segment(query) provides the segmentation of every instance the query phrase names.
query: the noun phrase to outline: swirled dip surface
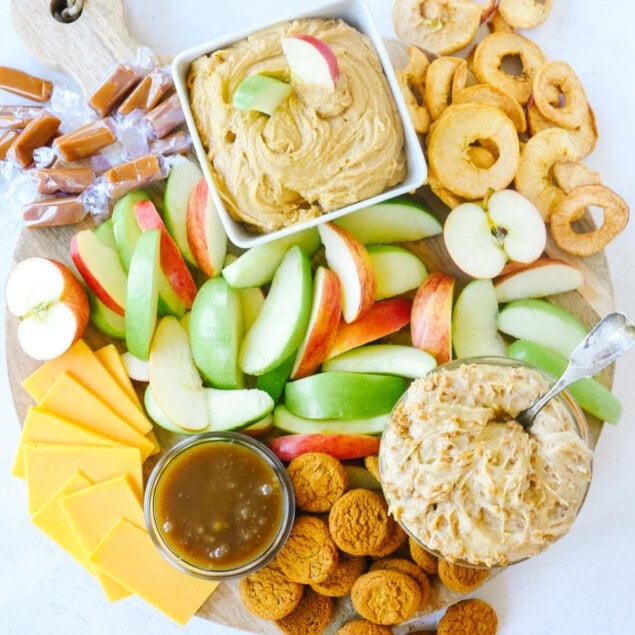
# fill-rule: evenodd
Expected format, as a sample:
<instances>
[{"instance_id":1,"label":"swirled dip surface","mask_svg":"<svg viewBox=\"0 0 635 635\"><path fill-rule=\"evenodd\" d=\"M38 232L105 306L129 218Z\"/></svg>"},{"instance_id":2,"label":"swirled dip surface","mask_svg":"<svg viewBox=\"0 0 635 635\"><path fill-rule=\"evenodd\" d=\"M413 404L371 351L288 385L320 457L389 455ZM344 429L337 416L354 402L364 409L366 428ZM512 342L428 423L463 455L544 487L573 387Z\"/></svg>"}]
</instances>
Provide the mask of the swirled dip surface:
<instances>
[{"instance_id":1,"label":"swirled dip surface","mask_svg":"<svg viewBox=\"0 0 635 635\"><path fill-rule=\"evenodd\" d=\"M392 513L427 547L440 553L447 559L464 561L477 565L504 565L536 554L567 532L574 521L591 479L592 453L579 435L571 414L559 399L550 401L537 417L529 433L514 421L501 423L518 414L549 389L545 379L533 369L489 364L465 364L457 368L434 372L414 382L394 412L384 434L380 451L382 485Z\"/></svg>"},{"instance_id":2,"label":"swirled dip surface","mask_svg":"<svg viewBox=\"0 0 635 635\"><path fill-rule=\"evenodd\" d=\"M193 61L188 79L192 112L208 156L217 186L229 214L255 231L268 232L312 218L375 195L402 181L406 174L403 131L396 107L377 55L368 37L339 20L305 19L277 25L258 32L230 47ZM300 33L310 34L326 42L334 50L340 69L340 76L334 92L292 79L280 42L287 35ZM254 111L236 109L232 105L233 92L244 78L256 72L293 82L294 89L289 98L270 116Z\"/></svg>"}]
</instances>

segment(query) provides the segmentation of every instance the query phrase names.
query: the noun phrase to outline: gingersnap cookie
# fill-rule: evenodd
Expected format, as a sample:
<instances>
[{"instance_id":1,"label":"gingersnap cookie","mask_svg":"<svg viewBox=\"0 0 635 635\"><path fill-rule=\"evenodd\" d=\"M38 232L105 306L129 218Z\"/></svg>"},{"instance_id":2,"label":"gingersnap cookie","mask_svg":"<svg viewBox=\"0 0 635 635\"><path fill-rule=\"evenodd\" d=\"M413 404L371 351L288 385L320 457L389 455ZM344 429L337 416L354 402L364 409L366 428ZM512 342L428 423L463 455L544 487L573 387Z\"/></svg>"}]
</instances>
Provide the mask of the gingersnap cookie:
<instances>
[{"instance_id":1,"label":"gingersnap cookie","mask_svg":"<svg viewBox=\"0 0 635 635\"><path fill-rule=\"evenodd\" d=\"M357 619L348 622L341 627L337 632L336 635L392 635L392 629L388 626L376 624L364 619Z\"/></svg>"},{"instance_id":2,"label":"gingersnap cookie","mask_svg":"<svg viewBox=\"0 0 635 635\"><path fill-rule=\"evenodd\" d=\"M467 593L477 588L487 579L489 572L487 569L480 569L472 567L459 565L446 560L440 559L438 563L438 574L439 578L444 585L451 590L461 593Z\"/></svg>"},{"instance_id":3,"label":"gingersnap cookie","mask_svg":"<svg viewBox=\"0 0 635 635\"><path fill-rule=\"evenodd\" d=\"M287 615L297 607L303 595L304 585L289 581L280 568L269 565L241 579L238 587L240 600L247 611L256 617L267 620L273 620L280 619Z\"/></svg>"},{"instance_id":4,"label":"gingersnap cookie","mask_svg":"<svg viewBox=\"0 0 635 635\"><path fill-rule=\"evenodd\" d=\"M373 571L369 571L358 578L351 591L351 603L360 616L374 623L386 625L397 624L411 618L417 611L421 604L421 590L416 580L402 571L385 569L381 569Z\"/></svg>"},{"instance_id":5,"label":"gingersnap cookie","mask_svg":"<svg viewBox=\"0 0 635 635\"><path fill-rule=\"evenodd\" d=\"M354 556L344 552L340 552L337 565L331 572L323 582L310 584L312 588L319 593L331 597L343 597L349 594L355 581L360 575L366 571L367 565L365 556Z\"/></svg>"},{"instance_id":6,"label":"gingersnap cookie","mask_svg":"<svg viewBox=\"0 0 635 635\"><path fill-rule=\"evenodd\" d=\"M321 513L328 512L333 504L348 488L348 477L343 465L339 460L328 454L320 452L309 452L294 458L287 467L288 473L294 489L296 505L301 510L314 513Z\"/></svg>"},{"instance_id":7,"label":"gingersnap cookie","mask_svg":"<svg viewBox=\"0 0 635 635\"><path fill-rule=\"evenodd\" d=\"M398 550L406 541L407 535L399 523L396 522L393 517L389 513L388 526L388 536L382 545L375 551L369 554L373 557L378 558L389 556Z\"/></svg>"},{"instance_id":8,"label":"gingersnap cookie","mask_svg":"<svg viewBox=\"0 0 635 635\"><path fill-rule=\"evenodd\" d=\"M333 616L334 610L334 602L332 598L321 595L307 586L301 600L297 607L290 613L282 619L276 620L276 625L281 631L287 635L319 635L327 628Z\"/></svg>"},{"instance_id":9,"label":"gingersnap cookie","mask_svg":"<svg viewBox=\"0 0 635 635\"><path fill-rule=\"evenodd\" d=\"M427 574L418 565L411 561L404 558L386 557L375 561L370 567L370 571L385 569L401 571L409 575L416 580L419 585L421 593L421 604L419 608L424 607L430 599L430 583Z\"/></svg>"},{"instance_id":10,"label":"gingersnap cookie","mask_svg":"<svg viewBox=\"0 0 635 635\"><path fill-rule=\"evenodd\" d=\"M352 555L367 555L379 553L389 537L392 519L388 512L388 506L382 494L375 491L364 489L355 489L347 492L335 502L329 514L328 525L335 544L343 551Z\"/></svg>"},{"instance_id":11,"label":"gingersnap cookie","mask_svg":"<svg viewBox=\"0 0 635 635\"><path fill-rule=\"evenodd\" d=\"M498 623L497 614L489 604L479 599L473 598L460 601L448 607L438 624L437 635L495 635Z\"/></svg>"},{"instance_id":12,"label":"gingersnap cookie","mask_svg":"<svg viewBox=\"0 0 635 635\"><path fill-rule=\"evenodd\" d=\"M286 542L274 560L276 564L288 578L294 582L304 584L312 584L324 581L338 564L338 549L330 534L328 525L325 521L318 517L306 515L299 515L296 519Z\"/></svg>"},{"instance_id":13,"label":"gingersnap cookie","mask_svg":"<svg viewBox=\"0 0 635 635\"><path fill-rule=\"evenodd\" d=\"M411 537L408 537L408 543L410 556L415 563L425 571L428 575L436 575L438 571L438 559L436 556L425 549Z\"/></svg>"},{"instance_id":14,"label":"gingersnap cookie","mask_svg":"<svg viewBox=\"0 0 635 635\"><path fill-rule=\"evenodd\" d=\"M378 455L369 455L364 458L364 465L369 472L373 475L378 482L380 482L379 459Z\"/></svg>"}]
</instances>

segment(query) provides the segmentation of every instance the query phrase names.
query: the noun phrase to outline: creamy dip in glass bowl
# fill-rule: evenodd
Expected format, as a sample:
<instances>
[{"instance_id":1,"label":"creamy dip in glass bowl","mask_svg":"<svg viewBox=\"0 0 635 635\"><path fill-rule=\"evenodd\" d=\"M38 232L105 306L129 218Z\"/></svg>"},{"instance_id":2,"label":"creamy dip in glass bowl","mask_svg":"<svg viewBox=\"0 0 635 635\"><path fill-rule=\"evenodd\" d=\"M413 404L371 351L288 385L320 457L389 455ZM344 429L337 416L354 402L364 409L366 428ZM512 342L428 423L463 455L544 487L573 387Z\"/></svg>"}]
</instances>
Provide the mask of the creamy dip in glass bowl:
<instances>
[{"instance_id":1,"label":"creamy dip in glass bowl","mask_svg":"<svg viewBox=\"0 0 635 635\"><path fill-rule=\"evenodd\" d=\"M587 421L580 408L566 391L546 404L528 433L513 418L548 390L554 380L542 371L516 360L483 357L458 360L439 367L412 383L392 412L383 434L379 457L382 486L392 514L417 542L440 557L461 564L487 568L512 564L540 553L570 529L585 499L592 475L592 453Z\"/></svg>"}]
</instances>

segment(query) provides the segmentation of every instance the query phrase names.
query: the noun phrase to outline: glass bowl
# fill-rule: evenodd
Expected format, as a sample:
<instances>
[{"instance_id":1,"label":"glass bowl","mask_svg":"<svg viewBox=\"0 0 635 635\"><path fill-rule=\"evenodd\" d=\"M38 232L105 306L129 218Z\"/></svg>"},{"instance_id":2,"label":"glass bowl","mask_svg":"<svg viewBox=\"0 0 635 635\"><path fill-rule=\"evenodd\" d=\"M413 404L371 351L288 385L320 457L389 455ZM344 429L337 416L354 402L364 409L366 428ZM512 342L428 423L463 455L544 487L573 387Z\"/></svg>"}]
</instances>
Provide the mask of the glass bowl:
<instances>
[{"instance_id":1,"label":"glass bowl","mask_svg":"<svg viewBox=\"0 0 635 635\"><path fill-rule=\"evenodd\" d=\"M176 444L160 458L150 475L144 496L144 512L149 533L162 555L179 569L202 578L221 581L245 576L261 568L271 561L285 542L293 524L295 505L292 485L283 464L266 446L257 440L236 432L214 432L190 437Z\"/></svg>"},{"instance_id":2,"label":"glass bowl","mask_svg":"<svg viewBox=\"0 0 635 635\"><path fill-rule=\"evenodd\" d=\"M452 361L436 368L411 384L393 410L383 433L379 456L381 484L391 511L407 533L420 545L438 557L467 566L490 569L516 563L538 554L569 531L583 504L590 484L592 470L592 448L586 416L568 392L563 391L544 407L528 433L511 419L551 386L556 380L543 371L523 362L501 357L477 357Z\"/></svg>"}]
</instances>

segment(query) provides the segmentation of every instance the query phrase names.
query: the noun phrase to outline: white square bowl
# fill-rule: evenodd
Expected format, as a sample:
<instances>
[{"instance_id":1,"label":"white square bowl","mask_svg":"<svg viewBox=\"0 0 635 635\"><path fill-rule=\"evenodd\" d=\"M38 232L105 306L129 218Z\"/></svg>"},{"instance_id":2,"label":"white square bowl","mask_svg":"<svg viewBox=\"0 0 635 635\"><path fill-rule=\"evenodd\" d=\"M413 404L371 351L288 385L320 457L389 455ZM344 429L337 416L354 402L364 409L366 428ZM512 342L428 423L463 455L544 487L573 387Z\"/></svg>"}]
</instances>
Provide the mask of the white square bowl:
<instances>
[{"instance_id":1,"label":"white square bowl","mask_svg":"<svg viewBox=\"0 0 635 635\"><path fill-rule=\"evenodd\" d=\"M413 126L382 37L378 32L367 5L361 0L341 0L336 2L323 3L285 15L281 15L265 23L254 26L217 38L181 52L173 60L172 73L197 156L222 222L230 240L238 247L249 248L337 218L361 208L413 191L423 184L427 176L427 168L419 140ZM406 176L403 181L379 194L309 220L272 232L262 234L250 232L239 222L232 218L222 201L212 176L211 167L193 118L186 83L191 64L200 57L230 46L264 28L296 19L313 17L322 18L341 19L371 39L381 63L399 113L404 133L404 147L406 155Z\"/></svg>"}]
</instances>

